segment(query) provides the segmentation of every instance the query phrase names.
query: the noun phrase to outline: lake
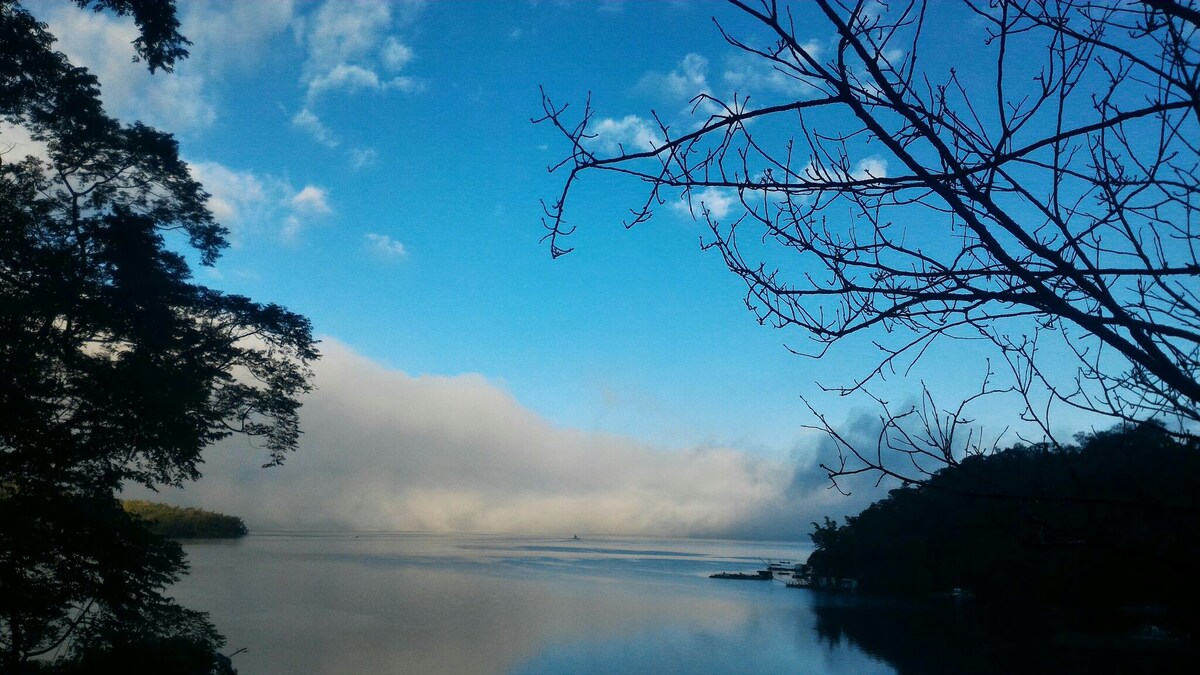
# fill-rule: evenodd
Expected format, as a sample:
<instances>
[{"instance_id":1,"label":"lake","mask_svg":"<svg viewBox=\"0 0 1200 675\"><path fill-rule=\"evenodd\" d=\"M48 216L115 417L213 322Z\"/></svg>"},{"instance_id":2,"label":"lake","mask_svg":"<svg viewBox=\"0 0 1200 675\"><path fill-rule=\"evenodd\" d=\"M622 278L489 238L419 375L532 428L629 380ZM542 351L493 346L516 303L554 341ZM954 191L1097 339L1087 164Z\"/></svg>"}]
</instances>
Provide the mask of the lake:
<instances>
[{"instance_id":1,"label":"lake","mask_svg":"<svg viewBox=\"0 0 1200 675\"><path fill-rule=\"evenodd\" d=\"M721 672L892 673L891 667L847 644L822 644L813 628L812 593L775 582L714 580L707 575L722 571L751 571L762 567L761 558L805 560L809 547L789 544L631 538L542 538L481 535L266 533L235 540L186 543L192 571L173 591L184 606L207 611L229 641L226 652L246 647L234 660L242 675L313 673L674 673Z\"/></svg>"},{"instance_id":2,"label":"lake","mask_svg":"<svg viewBox=\"0 0 1200 675\"><path fill-rule=\"evenodd\" d=\"M799 544L605 537L557 538L409 533L294 533L256 533L239 540L185 543L193 571L172 590L184 606L207 611L229 641L226 653L245 648L233 661L243 675L437 673L469 674L750 673L864 674L1186 672L1196 658L1194 648L1153 636L1132 638L1128 625L1115 632L1046 611L999 612L945 601L908 603L786 587L777 581L709 580L716 571L756 571L765 559L805 560L809 547Z\"/></svg>"}]
</instances>

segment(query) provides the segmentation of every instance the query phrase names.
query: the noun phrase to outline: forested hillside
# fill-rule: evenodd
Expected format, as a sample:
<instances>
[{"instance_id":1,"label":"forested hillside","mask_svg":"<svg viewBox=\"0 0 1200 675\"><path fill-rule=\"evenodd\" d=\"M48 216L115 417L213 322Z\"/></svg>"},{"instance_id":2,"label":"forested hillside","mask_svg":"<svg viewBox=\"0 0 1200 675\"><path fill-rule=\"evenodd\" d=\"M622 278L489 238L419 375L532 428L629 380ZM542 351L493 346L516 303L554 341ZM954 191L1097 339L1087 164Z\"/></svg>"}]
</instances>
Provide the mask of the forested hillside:
<instances>
[{"instance_id":1,"label":"forested hillside","mask_svg":"<svg viewBox=\"0 0 1200 675\"><path fill-rule=\"evenodd\" d=\"M1063 448L1020 445L989 456L971 457L932 476L925 484L898 489L842 524L827 518L811 535L816 548L809 561L814 576L828 580L854 579L861 590L921 594L961 590L984 597L1023 597L1090 605L1176 605L1191 594L1200 560L1200 492L1200 451L1194 438L1181 439L1150 423L1078 437L1076 445Z\"/></svg>"},{"instance_id":2,"label":"forested hillside","mask_svg":"<svg viewBox=\"0 0 1200 675\"><path fill-rule=\"evenodd\" d=\"M123 500L122 504L126 511L147 521L152 531L160 535L175 539L196 538L236 538L247 534L247 528L240 518L194 508L184 508L142 500Z\"/></svg>"}]
</instances>

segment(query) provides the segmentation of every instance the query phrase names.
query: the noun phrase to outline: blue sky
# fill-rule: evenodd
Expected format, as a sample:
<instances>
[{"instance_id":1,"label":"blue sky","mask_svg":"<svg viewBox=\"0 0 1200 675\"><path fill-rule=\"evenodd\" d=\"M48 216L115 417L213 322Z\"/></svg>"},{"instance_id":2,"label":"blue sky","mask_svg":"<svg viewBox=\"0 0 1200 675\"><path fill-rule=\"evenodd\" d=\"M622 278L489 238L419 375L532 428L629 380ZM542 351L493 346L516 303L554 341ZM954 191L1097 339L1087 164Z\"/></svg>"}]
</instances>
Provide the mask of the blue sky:
<instances>
[{"instance_id":1,"label":"blue sky","mask_svg":"<svg viewBox=\"0 0 1200 675\"><path fill-rule=\"evenodd\" d=\"M854 511L834 501L813 466L823 446L799 397L807 396L839 424L860 419L867 404L824 395L814 383L843 384L875 363L868 345L848 343L819 361L793 356L783 346L805 347L805 336L759 326L743 304L743 283L697 245L702 229L678 202L665 205L651 222L628 232L619 225L624 211L641 197L636 187L596 179L583 184L571 205L575 253L553 261L542 238L539 199L555 198L562 180L546 171L566 150L552 129L529 122L541 114L539 85L557 101L580 107L590 91L603 143L636 143L652 109L671 122L689 125L688 100L699 93L748 92L760 103L794 94L787 84L725 45L711 22L714 14L734 33L747 25L724 5L706 2L181 2L182 30L196 44L174 74L151 75L130 60L131 22L77 10L69 3L29 3L73 61L98 73L108 109L123 120L140 119L177 135L185 158L213 196L210 207L231 231L231 247L213 269L196 268L201 283L284 305L309 317L327 345L301 456L267 478L248 472L256 463L215 452L207 478L178 500L238 505L253 524L505 530L562 527L585 520L593 530L678 534L761 534L789 519L806 531L807 515ZM949 397L977 386L980 369L951 346L924 376ZM342 506L300 516L283 495L316 482L306 471L344 474L322 498ZM525 501L499 495L500 477L523 471L540 477L519 490ZM917 394L916 375L883 386L899 400ZM525 515L556 504L571 516L550 522ZM445 453L446 468L411 459L425 451ZM581 474L610 475L608 486L579 487ZM575 457L544 476L537 472L554 457ZM431 511L413 506L418 499L459 505ZM467 468L487 465L492 474L470 481ZM385 500L392 516L363 515ZM586 512L607 509L621 514L587 520ZM710 195L708 204L721 214L728 202ZM801 35L819 46L826 34ZM667 513L656 521L635 513Z\"/></svg>"},{"instance_id":2,"label":"blue sky","mask_svg":"<svg viewBox=\"0 0 1200 675\"><path fill-rule=\"evenodd\" d=\"M603 209L581 199L574 214L582 226L574 254L554 262L541 239L539 199L553 197L561 180L545 171L564 149L550 129L529 124L540 113L539 84L559 100L579 102L592 90L596 105L618 120L655 108L675 117L685 111L695 83L664 92L651 80L681 74L681 61L721 50L706 4L464 3L432 4L267 2L237 8L221 3L183 4L184 32L194 40L193 57L168 76L147 77L107 40L106 66L97 69L107 93L117 81L133 80L130 98L105 97L121 118L139 117L178 134L186 157L215 196L215 210L233 232L234 245L213 270L197 271L205 284L279 303L310 316L318 333L343 340L363 354L410 373L479 373L508 387L519 400L565 426L611 430L665 443L725 442L776 451L789 448L801 421L796 394L814 378L814 363L792 358L782 348L786 335L760 328L743 308L741 282L724 271L717 256L698 251L699 226L682 212L668 210L648 227L628 233L618 225L623 208ZM130 31L126 23L56 5L43 15L111 30ZM184 90L158 98L136 93L173 88L168 80L185 80ZM698 75L720 81L722 65L716 56ZM231 41L223 31L228 25L247 36ZM76 35L78 28L64 24L58 35ZM613 205L612 195L583 193Z\"/></svg>"}]
</instances>

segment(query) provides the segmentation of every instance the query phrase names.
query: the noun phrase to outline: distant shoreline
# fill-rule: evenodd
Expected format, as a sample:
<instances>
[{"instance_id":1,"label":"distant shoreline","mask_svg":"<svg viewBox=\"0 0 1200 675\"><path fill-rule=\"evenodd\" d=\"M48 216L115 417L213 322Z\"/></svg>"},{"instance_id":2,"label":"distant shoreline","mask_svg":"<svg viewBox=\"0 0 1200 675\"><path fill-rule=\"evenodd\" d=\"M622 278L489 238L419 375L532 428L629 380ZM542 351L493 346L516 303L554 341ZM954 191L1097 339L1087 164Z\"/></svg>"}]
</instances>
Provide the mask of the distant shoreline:
<instances>
[{"instance_id":1,"label":"distant shoreline","mask_svg":"<svg viewBox=\"0 0 1200 675\"><path fill-rule=\"evenodd\" d=\"M144 500L122 500L122 507L130 514L146 522L150 530L156 534L173 539L235 539L246 535L248 531L241 518L195 508L181 507Z\"/></svg>"}]
</instances>

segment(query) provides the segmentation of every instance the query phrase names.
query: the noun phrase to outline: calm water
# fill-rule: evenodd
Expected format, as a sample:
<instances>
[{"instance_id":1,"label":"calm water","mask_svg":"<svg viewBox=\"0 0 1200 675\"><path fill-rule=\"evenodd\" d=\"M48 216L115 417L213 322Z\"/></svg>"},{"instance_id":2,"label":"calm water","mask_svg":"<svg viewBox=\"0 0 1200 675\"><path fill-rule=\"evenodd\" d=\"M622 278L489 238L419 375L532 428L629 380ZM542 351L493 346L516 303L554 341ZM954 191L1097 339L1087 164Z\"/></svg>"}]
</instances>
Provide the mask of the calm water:
<instances>
[{"instance_id":1,"label":"calm water","mask_svg":"<svg viewBox=\"0 0 1200 675\"><path fill-rule=\"evenodd\" d=\"M761 558L804 560L807 549L774 543L606 538L580 540L467 535L279 533L252 535L241 540L189 543L192 573L174 591L183 605L208 611L229 640L227 651L246 648L234 661L243 675L438 673L468 674L753 673L859 674L1156 673L1194 672L1199 658L1193 645L1137 633L1146 618L1125 616L1115 622L1029 609L1000 611L942 601L910 603L786 588L779 582L714 580L706 577L717 571L750 571L761 567Z\"/></svg>"},{"instance_id":2,"label":"calm water","mask_svg":"<svg viewBox=\"0 0 1200 675\"><path fill-rule=\"evenodd\" d=\"M706 576L717 571L757 569L761 558L805 559L807 549L773 543L601 538L580 540L421 534L256 534L237 541L187 544L193 572L174 589L183 605L208 611L229 640L228 650L248 648L234 660L243 675L314 673L734 673L775 672L832 673L893 673L893 668L844 641L822 641L815 630L811 593L772 582L710 580Z\"/></svg>"}]
</instances>

